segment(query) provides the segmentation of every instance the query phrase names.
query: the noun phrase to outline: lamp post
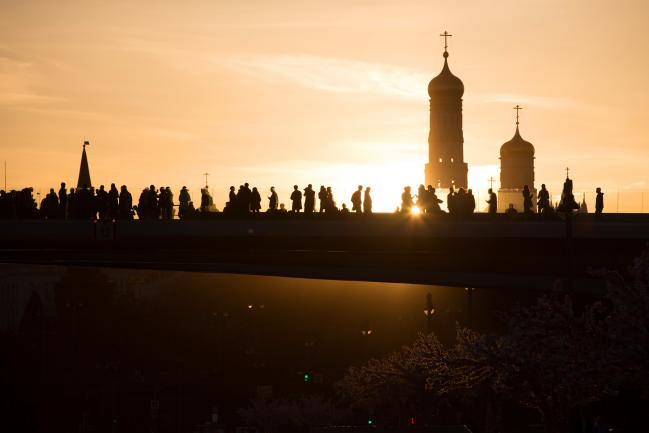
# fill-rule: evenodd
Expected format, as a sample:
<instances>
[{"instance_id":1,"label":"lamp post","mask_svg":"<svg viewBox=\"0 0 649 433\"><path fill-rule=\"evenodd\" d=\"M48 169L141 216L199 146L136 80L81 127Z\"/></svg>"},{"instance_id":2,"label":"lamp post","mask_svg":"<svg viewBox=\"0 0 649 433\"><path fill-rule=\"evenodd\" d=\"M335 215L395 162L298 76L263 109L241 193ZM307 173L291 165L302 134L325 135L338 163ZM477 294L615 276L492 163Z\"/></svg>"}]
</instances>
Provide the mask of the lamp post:
<instances>
[{"instance_id":1,"label":"lamp post","mask_svg":"<svg viewBox=\"0 0 649 433\"><path fill-rule=\"evenodd\" d=\"M430 333L432 332L432 315L433 315L435 311L434 306L432 300L432 295L431 293L427 293L426 298L426 307L424 311L425 316L426 314L427 326L427 332Z\"/></svg>"}]
</instances>

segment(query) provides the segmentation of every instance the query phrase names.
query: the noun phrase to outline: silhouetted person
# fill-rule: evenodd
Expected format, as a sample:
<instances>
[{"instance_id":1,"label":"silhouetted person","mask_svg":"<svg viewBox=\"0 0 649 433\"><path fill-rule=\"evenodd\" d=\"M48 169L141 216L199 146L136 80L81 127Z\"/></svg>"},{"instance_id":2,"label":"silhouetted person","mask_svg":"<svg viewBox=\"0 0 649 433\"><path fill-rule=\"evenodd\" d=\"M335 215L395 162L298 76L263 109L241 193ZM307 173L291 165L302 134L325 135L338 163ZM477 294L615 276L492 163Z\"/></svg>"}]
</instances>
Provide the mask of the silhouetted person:
<instances>
[{"instance_id":1,"label":"silhouetted person","mask_svg":"<svg viewBox=\"0 0 649 433\"><path fill-rule=\"evenodd\" d=\"M144 220L149 218L149 209L150 207L148 203L149 197L149 189L145 187L142 191L139 197L138 202L136 209L139 220Z\"/></svg>"},{"instance_id":2,"label":"silhouetted person","mask_svg":"<svg viewBox=\"0 0 649 433\"><path fill-rule=\"evenodd\" d=\"M310 183L304 190L304 212L309 214L314 212L315 208L315 191Z\"/></svg>"},{"instance_id":3,"label":"silhouetted person","mask_svg":"<svg viewBox=\"0 0 649 433\"><path fill-rule=\"evenodd\" d=\"M159 191L158 202L159 211L159 215L161 219L167 219L167 218L166 212L168 200L166 188L161 186Z\"/></svg>"},{"instance_id":4,"label":"silhouetted person","mask_svg":"<svg viewBox=\"0 0 649 433\"><path fill-rule=\"evenodd\" d=\"M444 202L437 197L435 188L432 187L432 185L428 185L426 190L427 198L427 208L426 213L438 214L443 213L442 209L440 208L440 204Z\"/></svg>"},{"instance_id":5,"label":"silhouetted person","mask_svg":"<svg viewBox=\"0 0 649 433\"><path fill-rule=\"evenodd\" d=\"M80 219L79 206L79 195L74 188L70 188L70 192L68 198L66 209L66 218L71 219Z\"/></svg>"},{"instance_id":6,"label":"silhouetted person","mask_svg":"<svg viewBox=\"0 0 649 433\"><path fill-rule=\"evenodd\" d=\"M108 192L108 215L110 219L115 219L118 217L119 209L119 193L114 183L112 183L109 191Z\"/></svg>"},{"instance_id":7,"label":"silhouetted person","mask_svg":"<svg viewBox=\"0 0 649 433\"><path fill-rule=\"evenodd\" d=\"M369 186L365 188L365 190L363 202L363 213L368 214L372 214L372 199L370 195L371 188Z\"/></svg>"},{"instance_id":8,"label":"silhouetted person","mask_svg":"<svg viewBox=\"0 0 649 433\"><path fill-rule=\"evenodd\" d=\"M487 202L489 206L488 211L489 214L496 214L498 205L497 201L497 197L496 193L493 192L492 188L489 188L488 192L489 196L489 199L485 201Z\"/></svg>"},{"instance_id":9,"label":"silhouetted person","mask_svg":"<svg viewBox=\"0 0 649 433\"><path fill-rule=\"evenodd\" d=\"M120 189L119 199L119 203L118 218L122 220L133 220L133 214L132 207L133 209L132 197L126 186L122 185Z\"/></svg>"},{"instance_id":10,"label":"silhouetted person","mask_svg":"<svg viewBox=\"0 0 649 433\"><path fill-rule=\"evenodd\" d=\"M52 187L49 192L42 201L40 210L42 218L50 219L54 219L58 217L59 213L59 208L58 197L56 193Z\"/></svg>"},{"instance_id":11,"label":"silhouetted person","mask_svg":"<svg viewBox=\"0 0 649 433\"><path fill-rule=\"evenodd\" d=\"M213 206L213 201L211 196L209 193L207 185L206 187L201 189L201 204L200 209L202 213L206 213L211 211Z\"/></svg>"},{"instance_id":12,"label":"silhouetted person","mask_svg":"<svg viewBox=\"0 0 649 433\"><path fill-rule=\"evenodd\" d=\"M241 210L245 213L249 213L251 208L252 192L250 188L248 183L246 182L241 189L240 200Z\"/></svg>"},{"instance_id":13,"label":"silhouetted person","mask_svg":"<svg viewBox=\"0 0 649 433\"><path fill-rule=\"evenodd\" d=\"M449 214L454 215L456 212L456 195L453 186L452 186L450 187L449 188L449 192L447 196L447 206L449 213Z\"/></svg>"},{"instance_id":14,"label":"silhouetted person","mask_svg":"<svg viewBox=\"0 0 649 433\"><path fill-rule=\"evenodd\" d=\"M466 210L467 214L472 214L476 211L475 210L476 205L475 198L472 192L472 189L468 189L466 197Z\"/></svg>"},{"instance_id":15,"label":"silhouetted person","mask_svg":"<svg viewBox=\"0 0 649 433\"><path fill-rule=\"evenodd\" d=\"M461 186L457 191L457 193L453 196L454 206L453 214L461 217L465 216L470 213L469 206L469 202L468 198L467 193Z\"/></svg>"},{"instance_id":16,"label":"silhouetted person","mask_svg":"<svg viewBox=\"0 0 649 433\"><path fill-rule=\"evenodd\" d=\"M322 185L318 193L318 198L320 203L320 207L319 212L325 212L327 207L327 193L326 188Z\"/></svg>"},{"instance_id":17,"label":"silhouetted person","mask_svg":"<svg viewBox=\"0 0 649 433\"><path fill-rule=\"evenodd\" d=\"M23 188L17 195L17 200L15 205L16 213L17 218L22 219L33 219L38 217L38 213L37 204L32 195L33 188Z\"/></svg>"},{"instance_id":18,"label":"silhouetted person","mask_svg":"<svg viewBox=\"0 0 649 433\"><path fill-rule=\"evenodd\" d=\"M344 203L343 202L340 213L344 215L348 215L350 212L346 204Z\"/></svg>"},{"instance_id":19,"label":"silhouetted person","mask_svg":"<svg viewBox=\"0 0 649 433\"><path fill-rule=\"evenodd\" d=\"M67 204L68 195L67 197L66 183L65 182L61 182L60 187L58 194L59 208L59 216L62 218L66 218Z\"/></svg>"},{"instance_id":20,"label":"silhouetted person","mask_svg":"<svg viewBox=\"0 0 649 433\"><path fill-rule=\"evenodd\" d=\"M147 206L146 212L147 218L152 219L159 219L160 213L159 200L158 202L159 197L157 193L156 189L154 185L150 185L149 189L146 195L146 208Z\"/></svg>"},{"instance_id":21,"label":"silhouetted person","mask_svg":"<svg viewBox=\"0 0 649 433\"><path fill-rule=\"evenodd\" d=\"M161 215L163 219L173 219L173 194L169 186L161 189L161 196L164 190L164 200L161 199Z\"/></svg>"},{"instance_id":22,"label":"silhouetted person","mask_svg":"<svg viewBox=\"0 0 649 433\"><path fill-rule=\"evenodd\" d=\"M253 187L251 194L251 211L254 213L258 213L261 209L261 200L262 200L257 188Z\"/></svg>"},{"instance_id":23,"label":"silhouetted person","mask_svg":"<svg viewBox=\"0 0 649 433\"><path fill-rule=\"evenodd\" d=\"M326 201L325 199L327 213L328 212L329 212L333 213L338 211L334 198L332 187L330 187L330 186L326 188Z\"/></svg>"},{"instance_id":24,"label":"silhouetted person","mask_svg":"<svg viewBox=\"0 0 649 433\"><path fill-rule=\"evenodd\" d=\"M362 212L362 200L361 196L363 188L362 185L359 185L357 190L353 193L351 197L352 209L353 212L360 213Z\"/></svg>"},{"instance_id":25,"label":"silhouetted person","mask_svg":"<svg viewBox=\"0 0 649 433\"><path fill-rule=\"evenodd\" d=\"M424 185L420 184L418 188L417 195L417 199L416 206L420 209L421 213L426 212L428 205L428 194Z\"/></svg>"},{"instance_id":26,"label":"silhouetted person","mask_svg":"<svg viewBox=\"0 0 649 433\"><path fill-rule=\"evenodd\" d=\"M95 191L93 187L89 187L91 188L86 188L82 189L82 193L84 193L84 200L86 207L86 209L89 214L89 218L92 220L97 220L98 206L98 202L96 198Z\"/></svg>"},{"instance_id":27,"label":"silhouetted person","mask_svg":"<svg viewBox=\"0 0 649 433\"><path fill-rule=\"evenodd\" d=\"M302 208L302 194L297 185L294 185L294 190L291 194L290 198L292 202L292 212L295 213L299 213Z\"/></svg>"},{"instance_id":28,"label":"silhouetted person","mask_svg":"<svg viewBox=\"0 0 649 433\"><path fill-rule=\"evenodd\" d=\"M236 205L237 196L235 191L235 187L234 186L230 186L229 191L229 202L228 202L233 209Z\"/></svg>"},{"instance_id":29,"label":"silhouetted person","mask_svg":"<svg viewBox=\"0 0 649 433\"><path fill-rule=\"evenodd\" d=\"M523 200L523 212L526 214L532 213L532 205L533 207L532 195L528 185L524 185L523 192L522 190Z\"/></svg>"},{"instance_id":30,"label":"silhouetted person","mask_svg":"<svg viewBox=\"0 0 649 433\"><path fill-rule=\"evenodd\" d=\"M538 194L537 208L539 213L546 213L550 206L550 202L549 193L546 188L545 184L542 184Z\"/></svg>"},{"instance_id":31,"label":"silhouetted person","mask_svg":"<svg viewBox=\"0 0 649 433\"><path fill-rule=\"evenodd\" d=\"M595 214L599 215L602 214L604 207L604 193L602 192L600 187L597 187L596 190L595 210Z\"/></svg>"},{"instance_id":32,"label":"silhouetted person","mask_svg":"<svg viewBox=\"0 0 649 433\"><path fill-rule=\"evenodd\" d=\"M411 192L411 188L410 186L406 186L405 188L404 186L404 192L402 193L401 200L401 212L405 213L409 213L411 210L413 206L413 198Z\"/></svg>"},{"instance_id":33,"label":"silhouetted person","mask_svg":"<svg viewBox=\"0 0 649 433\"><path fill-rule=\"evenodd\" d=\"M269 206L268 211L272 212L276 211L278 207L278 196L275 190L275 186L271 186L270 190L271 194L268 198L269 202Z\"/></svg>"},{"instance_id":34,"label":"silhouetted person","mask_svg":"<svg viewBox=\"0 0 649 433\"><path fill-rule=\"evenodd\" d=\"M517 214L518 213L514 207L514 205L510 203L508 208L505 212L505 214L512 216Z\"/></svg>"},{"instance_id":35,"label":"silhouetted person","mask_svg":"<svg viewBox=\"0 0 649 433\"><path fill-rule=\"evenodd\" d=\"M109 200L107 190L106 192L103 185L101 185L99 189L96 193L95 201L96 205L96 209L99 214L99 219L104 220L108 219Z\"/></svg>"},{"instance_id":36,"label":"silhouetted person","mask_svg":"<svg viewBox=\"0 0 649 433\"><path fill-rule=\"evenodd\" d=\"M191 197L188 190L186 186L183 186L180 191L179 196L179 218L183 219L184 218L190 215L190 210L189 212L190 207Z\"/></svg>"}]
</instances>

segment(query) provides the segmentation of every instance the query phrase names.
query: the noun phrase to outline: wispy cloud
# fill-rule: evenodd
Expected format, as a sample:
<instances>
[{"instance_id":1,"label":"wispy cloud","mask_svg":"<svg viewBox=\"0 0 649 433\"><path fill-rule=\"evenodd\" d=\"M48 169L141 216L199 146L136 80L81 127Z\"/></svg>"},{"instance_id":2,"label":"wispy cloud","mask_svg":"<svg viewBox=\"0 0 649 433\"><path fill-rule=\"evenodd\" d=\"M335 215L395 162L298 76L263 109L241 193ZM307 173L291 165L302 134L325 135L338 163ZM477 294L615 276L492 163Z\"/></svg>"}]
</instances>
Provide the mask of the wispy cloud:
<instances>
[{"instance_id":1,"label":"wispy cloud","mask_svg":"<svg viewBox=\"0 0 649 433\"><path fill-rule=\"evenodd\" d=\"M306 55L281 55L279 56L252 56L238 57L230 60L226 63L231 67L245 74L270 82L289 82L305 87L325 92L379 95L411 100L421 100L423 91L429 78L429 73L392 65Z\"/></svg>"},{"instance_id":2,"label":"wispy cloud","mask_svg":"<svg viewBox=\"0 0 649 433\"><path fill-rule=\"evenodd\" d=\"M39 104L61 100L61 98L50 96L37 91L34 87L35 74L34 65L24 58L20 58L3 51L0 54L0 105L28 105Z\"/></svg>"}]
</instances>

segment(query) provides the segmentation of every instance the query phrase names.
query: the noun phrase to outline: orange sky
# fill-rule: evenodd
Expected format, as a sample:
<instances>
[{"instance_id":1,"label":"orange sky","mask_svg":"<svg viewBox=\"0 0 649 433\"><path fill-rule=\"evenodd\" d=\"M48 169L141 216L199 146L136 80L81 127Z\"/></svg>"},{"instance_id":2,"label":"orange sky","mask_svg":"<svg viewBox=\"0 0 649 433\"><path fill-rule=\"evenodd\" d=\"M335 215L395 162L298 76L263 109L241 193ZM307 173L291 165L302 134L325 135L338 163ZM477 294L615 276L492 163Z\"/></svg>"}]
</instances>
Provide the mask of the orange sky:
<instances>
[{"instance_id":1,"label":"orange sky","mask_svg":"<svg viewBox=\"0 0 649 433\"><path fill-rule=\"evenodd\" d=\"M228 186L249 182L265 191L274 184L285 202L292 184L333 185L337 201L348 200L357 183L372 185L377 210L394 210L402 185L422 183L427 151L428 115L427 82L442 69L440 32L446 29L454 35L450 42L450 67L465 83L464 112L465 155L470 167L470 183L483 201L489 176L498 177L498 148L514 134L514 104L521 103L521 134L536 146L537 188L544 181L557 194L568 164L578 192L591 191L600 184L608 194L607 210L615 211L615 192L620 189L620 210L640 211L642 190L648 190L649 122L644 110L649 94L649 29L649 3L642 1L557 0L455 1L340 1L336 0L214 1L26 1L3 1L0 31L0 158L8 162L8 188L31 185L43 191L63 181L75 185L84 136L93 143L88 149L93 184L126 183L136 197L145 184L169 185L175 190L186 184L196 196L208 170L218 206L225 202Z\"/></svg>"}]
</instances>

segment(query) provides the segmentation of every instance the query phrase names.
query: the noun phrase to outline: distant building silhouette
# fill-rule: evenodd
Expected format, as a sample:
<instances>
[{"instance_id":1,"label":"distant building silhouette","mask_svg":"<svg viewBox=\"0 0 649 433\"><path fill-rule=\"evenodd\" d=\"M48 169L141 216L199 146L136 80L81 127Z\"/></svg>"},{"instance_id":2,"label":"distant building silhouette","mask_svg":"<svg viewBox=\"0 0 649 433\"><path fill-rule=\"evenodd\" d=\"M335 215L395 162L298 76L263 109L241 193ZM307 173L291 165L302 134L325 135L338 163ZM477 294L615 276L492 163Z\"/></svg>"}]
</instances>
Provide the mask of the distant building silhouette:
<instances>
[{"instance_id":1,"label":"distant building silhouette","mask_svg":"<svg viewBox=\"0 0 649 433\"><path fill-rule=\"evenodd\" d=\"M77 188L85 187L89 188L92 186L91 181L89 170L89 166L87 157L86 150L85 151L86 146L90 144L89 141L84 141L81 161L78 180L77 184Z\"/></svg>"},{"instance_id":2,"label":"distant building silhouette","mask_svg":"<svg viewBox=\"0 0 649 433\"><path fill-rule=\"evenodd\" d=\"M582 200L582 201L579 208L578 213L588 213L588 209L585 198L585 193L583 193Z\"/></svg>"},{"instance_id":3,"label":"distant building silhouette","mask_svg":"<svg viewBox=\"0 0 649 433\"><path fill-rule=\"evenodd\" d=\"M428 140L429 146L429 162L425 167L425 182L437 188L462 187L467 188L467 181L468 167L463 158L462 99L464 88L462 81L451 73L448 64L447 38L451 36L446 32L440 36L445 37L444 63L443 68L439 75L432 79L428 86L428 93L430 97L430 128Z\"/></svg>"},{"instance_id":4,"label":"distant building silhouette","mask_svg":"<svg viewBox=\"0 0 649 433\"><path fill-rule=\"evenodd\" d=\"M515 210L519 212L523 211L523 189L526 184L532 195L532 202L536 203L537 191L534 185L534 158L535 150L533 145L521 137L519 130L519 118L518 111L522 108L518 105L514 107L517 111L516 118L516 129L513 138L502 145L500 149L500 188L498 191L498 212L504 212L510 209L512 204Z\"/></svg>"}]
</instances>

